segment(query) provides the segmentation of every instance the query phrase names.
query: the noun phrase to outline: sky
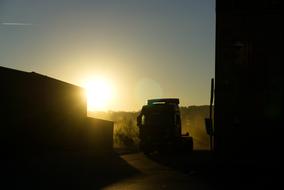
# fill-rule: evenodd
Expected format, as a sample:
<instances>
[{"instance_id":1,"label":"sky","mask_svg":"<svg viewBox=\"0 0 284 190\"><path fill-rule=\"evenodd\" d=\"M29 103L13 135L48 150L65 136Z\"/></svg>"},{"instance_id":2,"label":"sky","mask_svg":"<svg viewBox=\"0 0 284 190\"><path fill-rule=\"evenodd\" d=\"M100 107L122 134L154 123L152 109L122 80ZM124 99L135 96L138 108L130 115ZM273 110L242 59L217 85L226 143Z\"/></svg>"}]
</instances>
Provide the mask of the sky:
<instances>
[{"instance_id":1,"label":"sky","mask_svg":"<svg viewBox=\"0 0 284 190\"><path fill-rule=\"evenodd\" d=\"M109 110L138 111L148 98L164 98L175 97L179 98L182 106L199 105L208 105L210 98L210 80L214 77L215 41L215 0L96 0L0 0L0 65L6 67L29 72L33 71L39 73L83 87L86 81L96 78L102 78L110 84L113 96L104 109Z\"/></svg>"}]
</instances>

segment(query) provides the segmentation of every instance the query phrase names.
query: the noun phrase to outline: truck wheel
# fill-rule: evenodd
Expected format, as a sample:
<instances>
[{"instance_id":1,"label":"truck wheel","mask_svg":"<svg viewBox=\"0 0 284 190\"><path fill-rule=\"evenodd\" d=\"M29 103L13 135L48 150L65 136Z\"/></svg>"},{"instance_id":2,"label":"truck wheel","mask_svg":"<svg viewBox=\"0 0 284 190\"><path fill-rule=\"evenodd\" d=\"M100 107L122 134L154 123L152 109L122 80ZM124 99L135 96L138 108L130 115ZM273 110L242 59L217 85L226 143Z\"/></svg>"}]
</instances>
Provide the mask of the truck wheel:
<instances>
[{"instance_id":1,"label":"truck wheel","mask_svg":"<svg viewBox=\"0 0 284 190\"><path fill-rule=\"evenodd\" d=\"M149 145L147 145L144 143L140 143L139 149L140 149L143 153L148 154L151 152L151 147L150 149Z\"/></svg>"},{"instance_id":2,"label":"truck wheel","mask_svg":"<svg viewBox=\"0 0 284 190\"><path fill-rule=\"evenodd\" d=\"M184 137L183 140L183 144L182 148L185 153L191 153L193 150L193 141L192 137Z\"/></svg>"}]
</instances>

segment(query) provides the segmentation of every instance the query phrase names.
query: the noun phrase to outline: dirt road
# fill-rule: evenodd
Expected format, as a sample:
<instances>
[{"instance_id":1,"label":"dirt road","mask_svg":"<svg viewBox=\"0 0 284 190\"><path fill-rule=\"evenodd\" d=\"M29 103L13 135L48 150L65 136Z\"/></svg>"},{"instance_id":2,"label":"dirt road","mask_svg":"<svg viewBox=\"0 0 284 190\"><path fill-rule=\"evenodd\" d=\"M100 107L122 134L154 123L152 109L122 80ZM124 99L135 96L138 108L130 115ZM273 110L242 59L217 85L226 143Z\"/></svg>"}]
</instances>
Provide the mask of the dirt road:
<instances>
[{"instance_id":1,"label":"dirt road","mask_svg":"<svg viewBox=\"0 0 284 190\"><path fill-rule=\"evenodd\" d=\"M154 161L141 153L135 154L129 154L121 156L128 164L137 169L140 173L137 175L118 182L110 185L104 188L104 190L118 190L122 189L126 190L128 189L147 190L151 189L155 190L160 189L210 189L208 185L195 177L195 171L191 171L187 173L183 173L168 167L162 165Z\"/></svg>"},{"instance_id":2,"label":"dirt road","mask_svg":"<svg viewBox=\"0 0 284 190\"><path fill-rule=\"evenodd\" d=\"M247 188L254 189L273 189L273 187L280 187L277 189L283 189L282 174L283 169L279 168L264 168L261 164L256 166L240 164L235 165L220 163L216 162L208 151L196 151L188 155L160 154L155 154L146 155L142 153L126 152L128 153L115 152L104 154L99 154L92 152L52 152L36 155L17 155L4 159L3 156L0 160L0 189L85 189L124 190L137 189L139 190L158 189L243 189Z\"/></svg>"}]
</instances>

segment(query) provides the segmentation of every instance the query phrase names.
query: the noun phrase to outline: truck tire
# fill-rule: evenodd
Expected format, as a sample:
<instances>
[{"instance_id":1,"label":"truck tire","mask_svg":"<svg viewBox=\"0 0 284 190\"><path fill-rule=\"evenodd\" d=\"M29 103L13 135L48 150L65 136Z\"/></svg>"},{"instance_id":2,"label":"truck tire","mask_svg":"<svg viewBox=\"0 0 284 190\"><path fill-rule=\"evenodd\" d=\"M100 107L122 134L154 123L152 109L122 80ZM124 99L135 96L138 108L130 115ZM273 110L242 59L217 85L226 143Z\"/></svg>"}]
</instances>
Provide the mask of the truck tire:
<instances>
[{"instance_id":1,"label":"truck tire","mask_svg":"<svg viewBox=\"0 0 284 190\"><path fill-rule=\"evenodd\" d=\"M182 150L186 153L191 153L193 150L193 138L191 137L183 137L182 140Z\"/></svg>"}]
</instances>

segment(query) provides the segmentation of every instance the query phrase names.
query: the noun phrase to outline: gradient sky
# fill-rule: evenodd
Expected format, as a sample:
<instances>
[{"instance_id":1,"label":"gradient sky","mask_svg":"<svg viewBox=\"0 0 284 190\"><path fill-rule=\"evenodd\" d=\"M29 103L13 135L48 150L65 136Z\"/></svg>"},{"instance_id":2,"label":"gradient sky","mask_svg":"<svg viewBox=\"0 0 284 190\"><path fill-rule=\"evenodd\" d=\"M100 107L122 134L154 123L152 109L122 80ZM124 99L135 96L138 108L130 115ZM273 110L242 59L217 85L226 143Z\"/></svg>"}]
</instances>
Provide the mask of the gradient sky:
<instances>
[{"instance_id":1,"label":"gradient sky","mask_svg":"<svg viewBox=\"0 0 284 190\"><path fill-rule=\"evenodd\" d=\"M215 0L102 0L98 1L92 0L0 0L0 66L26 71L33 71L71 83L82 86L85 80L90 77L101 76L110 81L115 88L115 101L111 102L108 109L115 110L138 111L148 98L169 97L179 97L183 106L209 104L210 86L210 80L214 75L215 17Z\"/></svg>"}]
</instances>

